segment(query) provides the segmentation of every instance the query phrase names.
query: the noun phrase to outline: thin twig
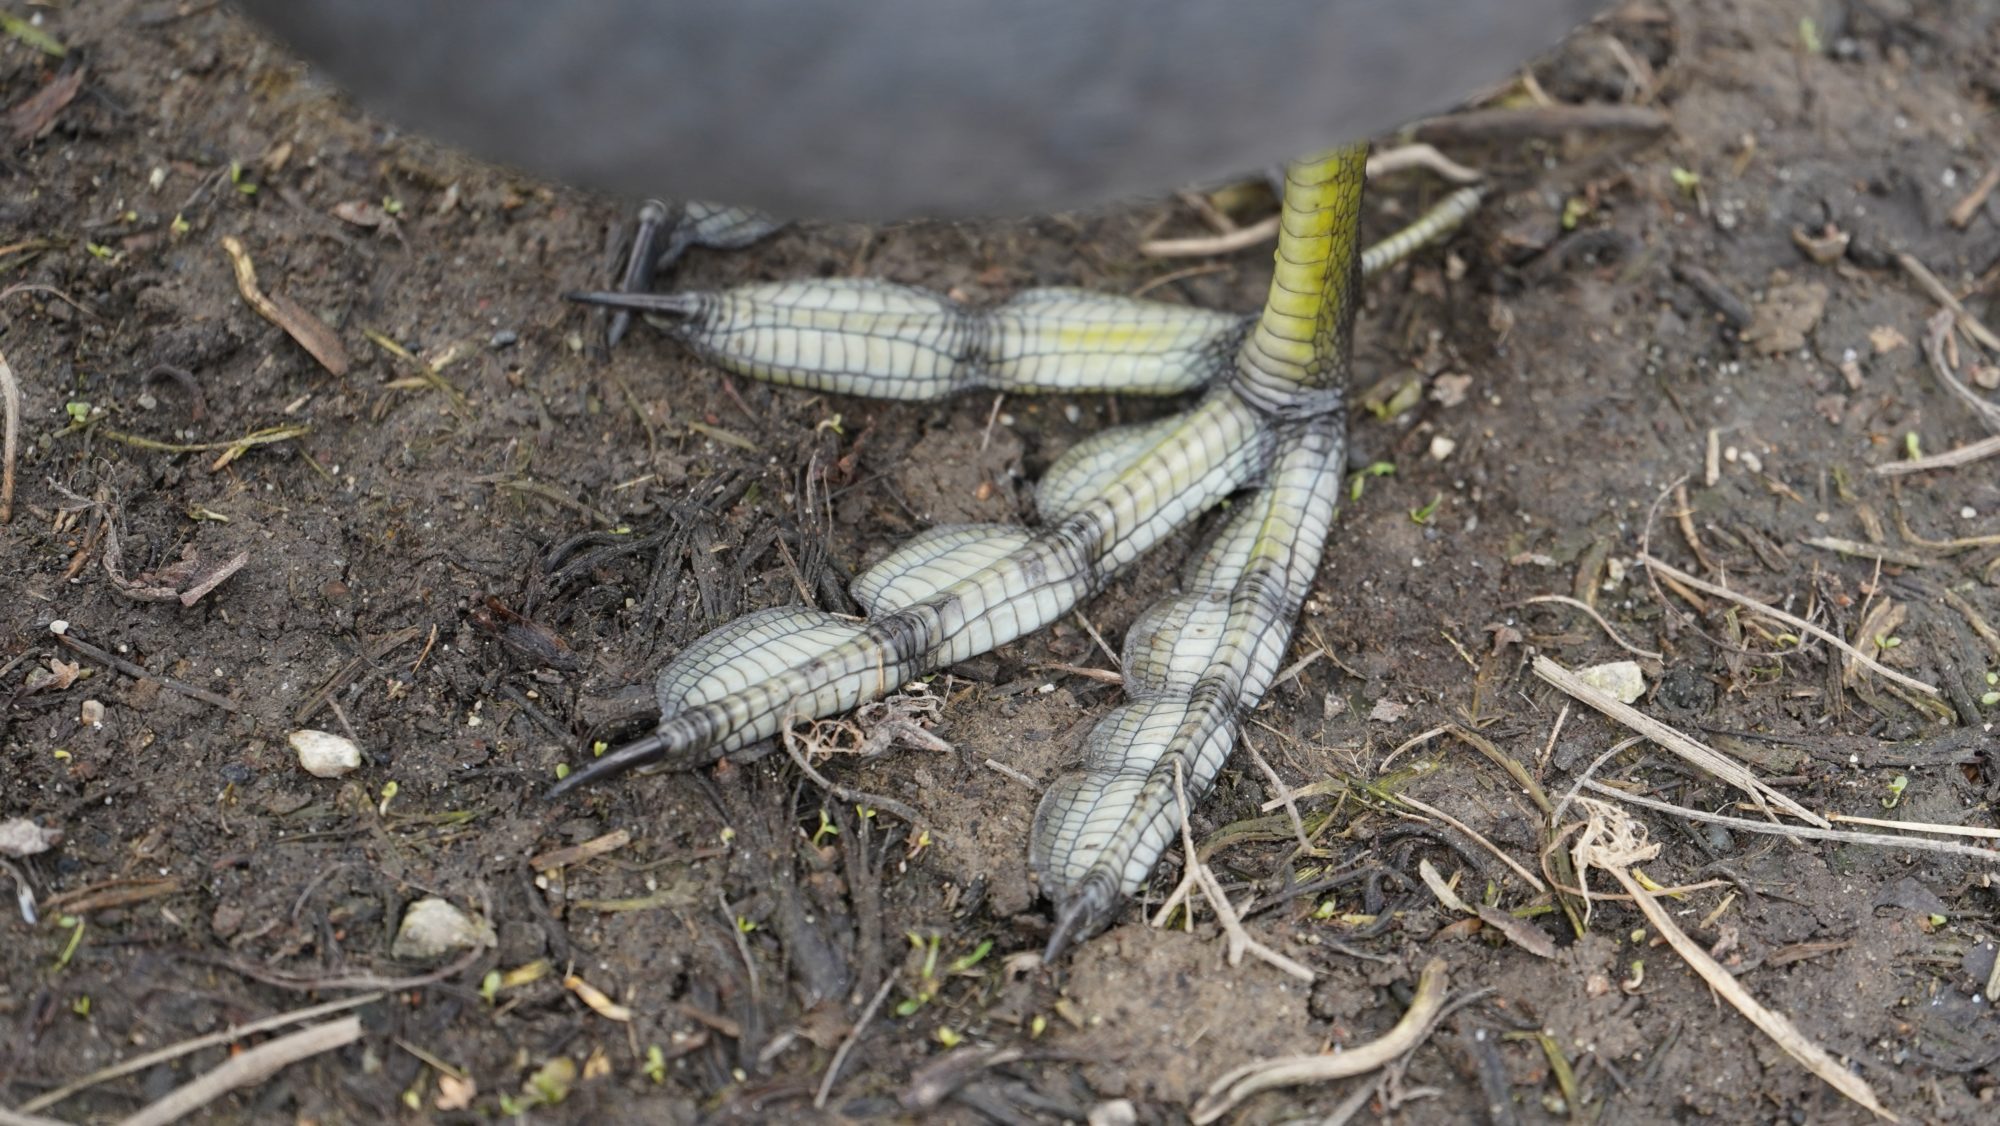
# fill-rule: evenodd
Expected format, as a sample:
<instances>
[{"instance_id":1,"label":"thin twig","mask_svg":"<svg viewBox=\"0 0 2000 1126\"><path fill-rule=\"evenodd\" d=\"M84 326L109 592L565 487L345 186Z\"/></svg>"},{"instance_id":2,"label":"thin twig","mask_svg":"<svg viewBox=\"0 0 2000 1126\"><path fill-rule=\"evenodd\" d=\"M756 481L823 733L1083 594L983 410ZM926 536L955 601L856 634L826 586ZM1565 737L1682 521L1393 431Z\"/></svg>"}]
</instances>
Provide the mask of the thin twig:
<instances>
[{"instance_id":1,"label":"thin twig","mask_svg":"<svg viewBox=\"0 0 2000 1126\"><path fill-rule=\"evenodd\" d=\"M1480 182L1484 177L1482 172L1455 162L1428 143L1416 142L1369 155L1366 162L1366 176L1373 179L1415 168L1422 168L1433 172L1448 181L1462 186Z\"/></svg>"},{"instance_id":2,"label":"thin twig","mask_svg":"<svg viewBox=\"0 0 2000 1126\"><path fill-rule=\"evenodd\" d=\"M1882 463L1871 467L1871 472L1878 476L1896 476L1913 474L1937 469L1954 468L1980 461L2000 454L2000 435L1994 435L1942 453L1915 459Z\"/></svg>"},{"instance_id":3,"label":"thin twig","mask_svg":"<svg viewBox=\"0 0 2000 1126\"><path fill-rule=\"evenodd\" d=\"M1897 252L1894 259L1931 297L1950 311L1961 328L1987 348L2000 354L2000 338L1969 311L1951 290L1919 260L1907 252Z\"/></svg>"},{"instance_id":4,"label":"thin twig","mask_svg":"<svg viewBox=\"0 0 2000 1126\"><path fill-rule=\"evenodd\" d=\"M1155 290L1178 281L1225 271L1231 267L1225 262L1204 262L1174 270L1162 275L1149 279L1132 290L1130 296L1134 298L1142 297Z\"/></svg>"},{"instance_id":5,"label":"thin twig","mask_svg":"<svg viewBox=\"0 0 2000 1126\"><path fill-rule=\"evenodd\" d=\"M473 947L444 967L423 974L399 977L386 977L371 973L330 976L298 975L222 958L201 957L197 959L274 987L300 992L319 992L348 989L396 992L420 988L440 982L471 967L488 949L482 944Z\"/></svg>"},{"instance_id":6,"label":"thin twig","mask_svg":"<svg viewBox=\"0 0 2000 1126\"><path fill-rule=\"evenodd\" d=\"M1369 1072L1388 1063L1421 1043L1442 1007L1449 979L1444 959L1433 959L1422 969L1411 1005L1388 1033L1374 1041L1346 1049L1336 1054L1299 1055L1256 1062L1233 1069L1214 1082L1193 1108L1191 1116L1196 1126L1213 1122L1256 1093L1278 1087L1329 1081Z\"/></svg>"},{"instance_id":7,"label":"thin twig","mask_svg":"<svg viewBox=\"0 0 2000 1126\"><path fill-rule=\"evenodd\" d=\"M1825 827L1827 822L1758 779L1748 768L1670 726L1640 712L1579 678L1576 674L1544 656L1536 656L1532 670L1545 681L1610 718L1638 732L1707 773L1742 790L1762 807L1766 801L1811 824Z\"/></svg>"},{"instance_id":8,"label":"thin twig","mask_svg":"<svg viewBox=\"0 0 2000 1126\"><path fill-rule=\"evenodd\" d=\"M1968 227L1979 210L2000 183L2000 163L1992 167L1975 183L1974 187L1949 210L1947 217L1952 226L1961 230Z\"/></svg>"},{"instance_id":9,"label":"thin twig","mask_svg":"<svg viewBox=\"0 0 2000 1126\"><path fill-rule=\"evenodd\" d=\"M1283 805L1298 842L1304 853L1311 853L1314 847L1302 821L1291 788L1284 784L1250 739L1246 737L1242 741L1245 749L1272 788L1273 799Z\"/></svg>"},{"instance_id":10,"label":"thin twig","mask_svg":"<svg viewBox=\"0 0 2000 1126\"><path fill-rule=\"evenodd\" d=\"M1174 239L1156 239L1139 245L1139 253L1147 257L1172 258L1219 256L1256 246L1276 237L1280 227L1280 216L1274 215L1226 234Z\"/></svg>"},{"instance_id":11,"label":"thin twig","mask_svg":"<svg viewBox=\"0 0 2000 1126\"><path fill-rule=\"evenodd\" d=\"M1546 893L1548 889L1545 883L1522 865L1460 820L1438 808L1406 794L1395 794L1394 800L1440 820L1466 836L1500 860L1537 892Z\"/></svg>"},{"instance_id":12,"label":"thin twig","mask_svg":"<svg viewBox=\"0 0 2000 1126\"><path fill-rule=\"evenodd\" d=\"M293 1010L182 1041L101 1069L22 1104L19 1111L32 1112L52 1106L90 1087L153 1067L211 1046L226 1044L266 1031L319 1018L375 1002L386 994L377 991Z\"/></svg>"},{"instance_id":13,"label":"thin twig","mask_svg":"<svg viewBox=\"0 0 2000 1126\"><path fill-rule=\"evenodd\" d=\"M1276 237L1280 228L1280 215L1272 215L1251 225L1219 229L1213 235L1179 239L1150 239L1140 244L1139 252L1146 257L1169 258L1220 256L1258 245ZM1413 168L1426 168L1455 184L1466 185L1480 183L1484 178L1482 173L1451 160L1431 145L1419 142L1369 156L1365 173L1370 179ZM1147 289L1164 282L1148 283Z\"/></svg>"},{"instance_id":14,"label":"thin twig","mask_svg":"<svg viewBox=\"0 0 2000 1126\"><path fill-rule=\"evenodd\" d=\"M2000 851L1942 841L1933 841L1922 838L1787 825L1705 812L1628 793L1592 779L1583 781L1583 787L1600 795L1677 816L1745 831L1797 839L1826 840L1855 845L1907 849L1961 856L1990 863L2000 864Z\"/></svg>"},{"instance_id":15,"label":"thin twig","mask_svg":"<svg viewBox=\"0 0 2000 1126\"><path fill-rule=\"evenodd\" d=\"M1801 618L1721 586L1692 576L1642 551L1638 559L1650 569L1698 590L1733 602L1819 638L1852 657L1871 670L1889 680L1937 698L1941 694L1936 687L1896 671L1867 656L1838 636Z\"/></svg>"},{"instance_id":16,"label":"thin twig","mask_svg":"<svg viewBox=\"0 0 2000 1126\"><path fill-rule=\"evenodd\" d=\"M66 648L107 665L135 679L153 681L170 690L232 713L241 710L237 704L225 697L167 676L153 673L134 663L118 657L75 636L71 629L55 633L57 642Z\"/></svg>"},{"instance_id":17,"label":"thin twig","mask_svg":"<svg viewBox=\"0 0 2000 1126\"><path fill-rule=\"evenodd\" d=\"M1952 316L1941 312L1927 322L1923 350L1932 372L1948 392L1972 409L1987 431L2000 436L2000 404L1991 403L1976 393L1958 378L1951 360L1957 355L1947 356L1946 347L1951 340Z\"/></svg>"},{"instance_id":18,"label":"thin twig","mask_svg":"<svg viewBox=\"0 0 2000 1126\"><path fill-rule=\"evenodd\" d=\"M1906 567L1919 568L1929 566L1932 560L1913 552L1884 545L1880 545L1838 537L1809 537L1802 540L1804 544L1844 555L1874 560Z\"/></svg>"},{"instance_id":19,"label":"thin twig","mask_svg":"<svg viewBox=\"0 0 2000 1126\"><path fill-rule=\"evenodd\" d=\"M1994 828L1926 822L1901 821L1829 812L1828 819L1836 824L1845 823L1932 833L1990 839L2000 839L2000 828Z\"/></svg>"},{"instance_id":20,"label":"thin twig","mask_svg":"<svg viewBox=\"0 0 2000 1126\"><path fill-rule=\"evenodd\" d=\"M831 781L811 765L804 750L799 745L801 739L792 729L789 722L781 727L781 742L789 757L803 772L824 790L840 801L861 805L887 812L914 826L922 824L922 819L915 809L894 799L845 786Z\"/></svg>"},{"instance_id":21,"label":"thin twig","mask_svg":"<svg viewBox=\"0 0 2000 1126\"><path fill-rule=\"evenodd\" d=\"M1243 954L1249 953L1284 973L1308 983L1316 979L1315 971L1278 952L1251 936L1243 924L1239 913L1218 880L1201 860L1193 838L1187 811L1191 808L1186 795L1180 762L1175 761L1175 789L1186 868L1182 883L1153 921L1155 928L1161 925L1175 899L1190 896L1189 886L1198 887L1210 904L1227 938L1227 960L1231 966L1240 965Z\"/></svg>"},{"instance_id":22,"label":"thin twig","mask_svg":"<svg viewBox=\"0 0 2000 1126\"><path fill-rule=\"evenodd\" d=\"M1597 610L1579 599L1562 595L1543 595L1526 598L1525 603L1552 603L1561 604L1584 612L1593 619L1614 643L1629 653L1654 660L1664 661L1663 654L1627 643Z\"/></svg>"},{"instance_id":23,"label":"thin twig","mask_svg":"<svg viewBox=\"0 0 2000 1126\"><path fill-rule=\"evenodd\" d=\"M121 1121L120 1126L166 1126L205 1106L233 1090L261 1082L291 1064L351 1044L362 1038L362 1025L358 1016L350 1016L311 1026L244 1051Z\"/></svg>"},{"instance_id":24,"label":"thin twig","mask_svg":"<svg viewBox=\"0 0 2000 1126\"><path fill-rule=\"evenodd\" d=\"M816 1109L824 1109L838 1075L846 1059L889 992L895 981L894 974L885 979L859 1017L850 1032L837 1049L815 1094L814 1105Z\"/></svg>"},{"instance_id":25,"label":"thin twig","mask_svg":"<svg viewBox=\"0 0 2000 1126\"><path fill-rule=\"evenodd\" d=\"M1425 141L1482 143L1558 136L1573 132L1606 132L1659 133L1672 126L1669 114L1655 108L1614 104L1587 104L1475 110L1434 119L1418 126L1415 135Z\"/></svg>"},{"instance_id":26,"label":"thin twig","mask_svg":"<svg viewBox=\"0 0 2000 1126\"><path fill-rule=\"evenodd\" d=\"M998 773L1036 792L1040 792L1041 787L1033 778L1016 768L989 757L984 760L984 765Z\"/></svg>"}]
</instances>

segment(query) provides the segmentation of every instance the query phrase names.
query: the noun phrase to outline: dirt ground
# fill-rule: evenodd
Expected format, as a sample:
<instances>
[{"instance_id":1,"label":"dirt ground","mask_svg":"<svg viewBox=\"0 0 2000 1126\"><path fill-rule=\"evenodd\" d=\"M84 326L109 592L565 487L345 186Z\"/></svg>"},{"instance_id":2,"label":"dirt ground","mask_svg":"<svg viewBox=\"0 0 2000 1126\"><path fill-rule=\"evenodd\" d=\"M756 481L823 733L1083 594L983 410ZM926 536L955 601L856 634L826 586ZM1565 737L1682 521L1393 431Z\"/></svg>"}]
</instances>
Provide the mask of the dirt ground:
<instances>
[{"instance_id":1,"label":"dirt ground","mask_svg":"<svg viewBox=\"0 0 2000 1126\"><path fill-rule=\"evenodd\" d=\"M224 7L167 2L17 3L69 56L0 34L0 288L0 343L24 394L17 508L0 547L0 821L27 817L62 840L17 859L41 918L0 917L0 1107L110 1122L286 1030L242 1034L38 1107L35 1097L121 1060L313 1003L359 1001L360 1037L206 1104L213 1121L735 1120L1182 1121L1205 1086L1241 1062L1365 1043L1397 1022L1425 962L1443 958L1458 1007L1388 1075L1261 1094L1235 1114L1255 1123L1331 1113L1365 1082L1356 1121L1868 1121L1714 996L1628 902L1597 901L1586 934L1461 829L1392 802L1415 797L1537 873L1555 830L1503 759L1557 800L1629 733L1541 683L1533 657L1577 668L1628 656L1585 612L1535 596L1581 598L1645 656L1643 711L1732 754L1806 809L1993 829L2000 597L2000 460L1888 478L1869 469L1988 435L1924 359L1937 304L1896 257L1912 255L1988 324L2000 325L2000 192L1960 207L2000 165L2000 3L1921 0L1641 0L1574 38L1495 104L1595 107L1599 128L1521 131L1476 118L1436 140L1502 186L1465 232L1373 285L1361 335L1354 428L1356 483L1290 655L1305 665L1255 716L1251 738L1320 834L1304 854L1267 778L1239 752L1192 828L1256 935L1318 973L1309 986L1251 960L1235 967L1206 908L1187 932L1146 926L1183 866L1178 848L1121 923L1053 966L1036 960L1050 923L1024 863L1033 805L1117 689L1054 666L1110 666L1074 621L949 672L936 733L956 747L826 764L834 781L914 807L921 827L829 797L781 756L695 775L632 778L559 804L539 799L560 766L645 728L652 672L696 636L744 611L810 598L837 608L843 580L901 537L940 521L1032 518L1028 482L1082 435L1165 407L1092 398L897 406L777 390L722 376L644 328L607 356L600 321L557 295L600 285L630 206L480 164L362 114ZM2000 1022L1989 1005L2000 865L1972 856L1772 837L1633 808L1662 851L1644 866L1682 928L1909 1121L1990 1122L2000 1082ZM1208 231L1183 201L1019 223L793 228L745 252L692 254L675 286L858 273L994 300L1029 285L1073 284L1246 312L1261 300L1269 249L1177 262L1142 257L1143 239ZM1674 805L1756 818L1727 786L1644 743L1606 757L1593 776ZM1811 621L1942 694L1896 686L1789 624L1647 576L1641 549ZM406 908L432 896L490 920L491 945L399 960L390 950ZM1111 644L1171 579L1189 536L1084 609ZM366 762L340 780L303 773L286 737L299 727L353 732ZM223 240L238 239L263 288L324 337L315 356L241 297ZM1383 234L1446 190L1413 173L1375 185L1368 223ZM1420 880L1422 863L1526 926L1517 938L1441 904ZM1946 359L1990 389L2000 357L1960 336ZM812 1099L845 1045L824 1110ZM1235 192L1245 222L1270 202Z\"/></svg>"}]
</instances>

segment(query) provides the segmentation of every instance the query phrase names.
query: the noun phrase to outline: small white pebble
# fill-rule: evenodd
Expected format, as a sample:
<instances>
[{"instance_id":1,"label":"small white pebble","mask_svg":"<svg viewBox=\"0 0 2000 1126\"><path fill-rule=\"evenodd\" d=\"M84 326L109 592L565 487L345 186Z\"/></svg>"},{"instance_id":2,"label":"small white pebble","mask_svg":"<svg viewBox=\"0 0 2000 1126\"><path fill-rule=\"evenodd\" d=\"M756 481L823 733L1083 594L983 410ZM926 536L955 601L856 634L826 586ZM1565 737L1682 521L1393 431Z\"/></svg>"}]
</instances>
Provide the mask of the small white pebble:
<instances>
[{"instance_id":1,"label":"small white pebble","mask_svg":"<svg viewBox=\"0 0 2000 1126\"><path fill-rule=\"evenodd\" d=\"M1431 441L1429 447L1429 456L1440 462L1448 458L1456 449L1456 441L1444 435L1436 435Z\"/></svg>"},{"instance_id":2,"label":"small white pebble","mask_svg":"<svg viewBox=\"0 0 2000 1126\"><path fill-rule=\"evenodd\" d=\"M1735 446L1725 447L1723 454L1723 459L1733 464L1739 460L1740 454L1739 450Z\"/></svg>"},{"instance_id":3,"label":"small white pebble","mask_svg":"<svg viewBox=\"0 0 2000 1126\"><path fill-rule=\"evenodd\" d=\"M312 729L301 729L290 734L286 740L296 754L302 768L312 775L322 778L335 778L343 776L358 768L361 763L360 748L352 741L340 735Z\"/></svg>"},{"instance_id":4,"label":"small white pebble","mask_svg":"<svg viewBox=\"0 0 2000 1126\"><path fill-rule=\"evenodd\" d=\"M49 626L49 630L52 634L60 636L66 635L70 627L70 623L66 620L62 619L57 619L50 622Z\"/></svg>"},{"instance_id":5,"label":"small white pebble","mask_svg":"<svg viewBox=\"0 0 2000 1126\"><path fill-rule=\"evenodd\" d=\"M79 719L82 725L94 729L102 728L105 709L103 704L99 701L94 699L86 699L81 703Z\"/></svg>"},{"instance_id":6,"label":"small white pebble","mask_svg":"<svg viewBox=\"0 0 2000 1126\"><path fill-rule=\"evenodd\" d=\"M1960 509L1959 514L1962 519L1971 520L1976 519L1978 515L1977 510L1968 504Z\"/></svg>"},{"instance_id":7,"label":"small white pebble","mask_svg":"<svg viewBox=\"0 0 2000 1126\"><path fill-rule=\"evenodd\" d=\"M433 896L414 901L406 910L391 948L392 957L413 961L430 961L454 950L498 944L492 925L475 915L470 915L448 901Z\"/></svg>"},{"instance_id":8,"label":"small white pebble","mask_svg":"<svg viewBox=\"0 0 2000 1126\"><path fill-rule=\"evenodd\" d=\"M1622 703L1630 704L1640 698L1646 691L1646 682L1642 671L1637 663L1629 660L1606 663L1579 669L1576 674L1580 680L1614 697Z\"/></svg>"},{"instance_id":9,"label":"small white pebble","mask_svg":"<svg viewBox=\"0 0 2000 1126\"><path fill-rule=\"evenodd\" d=\"M1760 458L1752 452L1746 450L1741 453L1741 461L1750 472L1759 473L1763 472L1763 466Z\"/></svg>"}]
</instances>

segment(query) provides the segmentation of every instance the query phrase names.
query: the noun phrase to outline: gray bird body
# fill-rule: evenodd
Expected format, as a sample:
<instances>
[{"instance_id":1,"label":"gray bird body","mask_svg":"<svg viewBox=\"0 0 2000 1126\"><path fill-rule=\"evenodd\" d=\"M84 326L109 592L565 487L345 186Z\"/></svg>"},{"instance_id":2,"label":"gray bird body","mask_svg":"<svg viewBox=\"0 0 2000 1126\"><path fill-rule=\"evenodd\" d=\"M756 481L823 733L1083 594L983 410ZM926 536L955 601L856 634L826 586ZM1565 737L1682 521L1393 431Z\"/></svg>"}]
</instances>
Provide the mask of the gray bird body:
<instances>
[{"instance_id":1,"label":"gray bird body","mask_svg":"<svg viewBox=\"0 0 2000 1126\"><path fill-rule=\"evenodd\" d=\"M1439 110L1503 76L1600 6L1590 0L594 0L239 0L373 109L474 151L572 182L634 195L723 200L789 217L854 218L1042 212L1144 194L1264 167Z\"/></svg>"}]
</instances>

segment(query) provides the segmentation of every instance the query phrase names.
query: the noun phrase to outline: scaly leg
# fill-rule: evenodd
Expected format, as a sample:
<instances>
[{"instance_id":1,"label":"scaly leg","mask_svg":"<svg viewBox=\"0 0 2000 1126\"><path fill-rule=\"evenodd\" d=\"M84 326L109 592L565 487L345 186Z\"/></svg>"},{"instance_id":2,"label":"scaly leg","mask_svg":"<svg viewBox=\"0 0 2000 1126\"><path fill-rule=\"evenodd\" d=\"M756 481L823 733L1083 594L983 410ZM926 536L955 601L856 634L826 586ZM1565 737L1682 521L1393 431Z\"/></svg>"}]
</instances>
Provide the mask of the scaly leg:
<instances>
[{"instance_id":1,"label":"scaly leg","mask_svg":"<svg viewBox=\"0 0 2000 1126\"><path fill-rule=\"evenodd\" d=\"M708 361L732 373L808 390L896 400L929 400L977 388L1022 393L1180 394L1224 378L1254 318L1064 287L1031 289L990 308L968 308L932 291L871 279L825 279L762 283L718 292L640 293L629 277L625 291L569 293L569 299L645 313L648 320ZM1483 188L1458 188L1411 225L1363 252L1362 273L1367 278L1456 229L1478 205ZM739 224L724 230L768 232Z\"/></svg>"},{"instance_id":2,"label":"scaly leg","mask_svg":"<svg viewBox=\"0 0 2000 1126\"><path fill-rule=\"evenodd\" d=\"M1030 857L1059 913L1051 950L1099 929L1151 870L1180 816L1172 785L1177 766L1193 796L1205 793L1234 743L1239 715L1260 700L1277 670L1330 529L1344 460L1344 390L1360 269L1357 230L1364 150L1355 147L1289 169L1277 267L1264 311L1255 321L1068 290L1031 291L987 312L967 310L922 291L872 282L779 283L723 293L606 299L666 315L669 330L730 371L826 390L920 400L962 389L1176 391L1211 384L1200 404L1184 415L1100 435L1061 458L1037 493L1046 527L1038 533L999 525L933 528L855 580L854 594L869 616L860 622L794 606L750 615L699 639L660 674L661 722L653 735L603 756L556 785L552 796L643 764L692 768L775 733L784 723L844 711L935 668L987 650L1056 620L1156 542L1235 491L1255 487L1187 575L1186 592L1149 610L1127 635L1127 702L1089 736L1083 768L1053 786L1037 815ZM1476 200L1457 196L1417 225L1449 229ZM1392 247L1407 253L1421 234Z\"/></svg>"}]
</instances>

